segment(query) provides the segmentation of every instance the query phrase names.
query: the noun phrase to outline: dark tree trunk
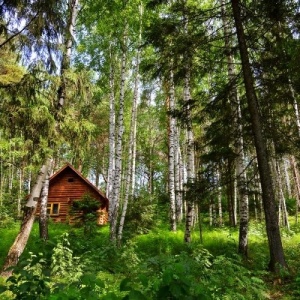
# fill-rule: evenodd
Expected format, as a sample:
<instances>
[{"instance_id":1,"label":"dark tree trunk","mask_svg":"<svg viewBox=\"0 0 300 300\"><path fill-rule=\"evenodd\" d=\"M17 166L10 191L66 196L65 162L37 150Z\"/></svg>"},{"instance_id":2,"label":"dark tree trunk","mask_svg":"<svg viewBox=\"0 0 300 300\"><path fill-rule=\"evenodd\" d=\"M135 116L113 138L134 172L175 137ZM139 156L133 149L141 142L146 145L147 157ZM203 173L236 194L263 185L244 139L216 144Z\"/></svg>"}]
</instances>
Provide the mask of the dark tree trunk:
<instances>
[{"instance_id":1,"label":"dark tree trunk","mask_svg":"<svg viewBox=\"0 0 300 300\"><path fill-rule=\"evenodd\" d=\"M259 110L257 105L258 101L254 87L253 77L250 65L248 52L241 17L240 0L231 0L232 9L236 28L238 41L242 64L243 73L247 99L255 145L261 184L264 209L266 221L266 228L268 239L270 255L270 260L269 267L271 271L276 272L280 266L286 268L287 266L284 256L279 227L274 193L270 167L269 165L266 141L263 135L263 130Z\"/></svg>"}]
</instances>

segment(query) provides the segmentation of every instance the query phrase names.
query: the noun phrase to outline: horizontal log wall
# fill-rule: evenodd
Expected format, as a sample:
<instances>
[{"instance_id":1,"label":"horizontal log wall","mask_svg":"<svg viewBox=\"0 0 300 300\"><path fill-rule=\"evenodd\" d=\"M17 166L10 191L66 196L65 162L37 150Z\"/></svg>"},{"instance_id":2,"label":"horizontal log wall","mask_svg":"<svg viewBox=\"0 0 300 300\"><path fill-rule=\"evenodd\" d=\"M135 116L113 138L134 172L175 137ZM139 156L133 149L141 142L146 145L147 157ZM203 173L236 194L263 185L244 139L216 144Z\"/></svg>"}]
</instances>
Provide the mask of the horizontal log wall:
<instances>
[{"instance_id":1,"label":"horizontal log wall","mask_svg":"<svg viewBox=\"0 0 300 300\"><path fill-rule=\"evenodd\" d=\"M74 200L78 200L82 198L83 195L87 194L101 203L100 211L106 212L99 217L97 224L103 224L107 223L107 209L105 206L105 202L102 196L85 181L83 179L70 169L66 169L65 171L58 175L50 181L48 200L48 204L55 203L60 205L58 215L51 215L51 218L56 222L64 222L69 221L69 210Z\"/></svg>"}]
</instances>

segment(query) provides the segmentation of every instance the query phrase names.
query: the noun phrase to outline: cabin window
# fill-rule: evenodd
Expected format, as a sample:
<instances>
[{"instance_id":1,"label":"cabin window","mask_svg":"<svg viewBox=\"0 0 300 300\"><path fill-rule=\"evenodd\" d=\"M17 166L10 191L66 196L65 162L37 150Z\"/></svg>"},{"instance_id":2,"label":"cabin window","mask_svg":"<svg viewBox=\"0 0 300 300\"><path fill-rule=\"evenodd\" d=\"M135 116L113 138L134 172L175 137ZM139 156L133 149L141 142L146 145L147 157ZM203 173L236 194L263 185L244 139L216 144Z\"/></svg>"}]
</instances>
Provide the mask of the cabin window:
<instances>
[{"instance_id":1,"label":"cabin window","mask_svg":"<svg viewBox=\"0 0 300 300\"><path fill-rule=\"evenodd\" d=\"M74 178L72 177L70 177L70 179L69 177L67 181L70 182L74 182Z\"/></svg>"},{"instance_id":2,"label":"cabin window","mask_svg":"<svg viewBox=\"0 0 300 300\"><path fill-rule=\"evenodd\" d=\"M59 215L59 203L49 203L47 206L47 214L51 216L52 215Z\"/></svg>"}]
</instances>

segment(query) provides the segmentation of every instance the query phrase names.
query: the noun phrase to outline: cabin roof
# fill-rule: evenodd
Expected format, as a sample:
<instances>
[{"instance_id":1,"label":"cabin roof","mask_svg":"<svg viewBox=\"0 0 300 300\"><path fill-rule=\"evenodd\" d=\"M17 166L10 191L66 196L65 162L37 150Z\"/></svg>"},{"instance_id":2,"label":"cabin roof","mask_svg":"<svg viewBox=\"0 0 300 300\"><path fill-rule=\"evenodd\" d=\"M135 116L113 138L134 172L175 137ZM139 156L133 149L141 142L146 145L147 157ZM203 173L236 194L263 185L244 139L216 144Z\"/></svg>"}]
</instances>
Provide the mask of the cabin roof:
<instances>
[{"instance_id":1,"label":"cabin roof","mask_svg":"<svg viewBox=\"0 0 300 300\"><path fill-rule=\"evenodd\" d=\"M50 177L50 183L61 174L64 173L65 170L70 169L78 176L89 186L96 192L104 199L107 204L109 201L105 195L94 185L87 179L84 177L83 177L81 173L74 168L71 164L67 163L65 165Z\"/></svg>"}]
</instances>

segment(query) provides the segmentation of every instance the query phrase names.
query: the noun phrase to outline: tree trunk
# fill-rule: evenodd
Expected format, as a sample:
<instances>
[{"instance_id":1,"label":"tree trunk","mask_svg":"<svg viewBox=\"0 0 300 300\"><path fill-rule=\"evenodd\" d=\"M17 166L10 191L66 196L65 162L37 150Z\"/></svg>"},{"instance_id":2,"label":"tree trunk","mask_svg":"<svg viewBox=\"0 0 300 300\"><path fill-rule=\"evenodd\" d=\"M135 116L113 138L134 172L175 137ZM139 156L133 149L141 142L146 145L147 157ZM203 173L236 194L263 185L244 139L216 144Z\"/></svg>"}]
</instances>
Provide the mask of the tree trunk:
<instances>
[{"instance_id":1,"label":"tree trunk","mask_svg":"<svg viewBox=\"0 0 300 300\"><path fill-rule=\"evenodd\" d=\"M40 209L39 222L39 226L40 238L45 241L48 240L48 225L47 206L48 201L49 185L49 180L51 172L52 166L52 161L50 161L50 166L46 174L44 183L42 188L40 202Z\"/></svg>"},{"instance_id":2,"label":"tree trunk","mask_svg":"<svg viewBox=\"0 0 300 300\"><path fill-rule=\"evenodd\" d=\"M23 167L21 166L19 170L19 190L18 195L17 212L17 216L20 217L21 215L21 206L22 196L23 180ZM1 194L0 196L1 198Z\"/></svg>"},{"instance_id":3,"label":"tree trunk","mask_svg":"<svg viewBox=\"0 0 300 300\"><path fill-rule=\"evenodd\" d=\"M169 155L168 164L169 162L168 171L168 184L170 204L170 226L172 231L176 231L176 202L175 195L176 197L175 190L175 150L175 139L176 123L175 118L173 114L175 109L175 93L173 77L173 70L170 73L169 85L168 110L170 112L168 120L169 122L169 136L168 134L169 142L168 144L169 148Z\"/></svg>"},{"instance_id":4,"label":"tree trunk","mask_svg":"<svg viewBox=\"0 0 300 300\"><path fill-rule=\"evenodd\" d=\"M290 163L293 171L295 184L296 188L296 223L298 223L298 210L300 202L300 178L298 170L296 161L294 156L291 156L290 159Z\"/></svg>"},{"instance_id":5,"label":"tree trunk","mask_svg":"<svg viewBox=\"0 0 300 300\"><path fill-rule=\"evenodd\" d=\"M74 40L75 26L78 12L79 0L68 0L69 13L68 28L65 35L65 50L63 54L63 57L61 65L61 82L58 91L58 109L61 109L64 105L66 97L66 82L65 73L68 68L69 70L71 58L71 53L73 45Z\"/></svg>"},{"instance_id":6,"label":"tree trunk","mask_svg":"<svg viewBox=\"0 0 300 300\"><path fill-rule=\"evenodd\" d=\"M291 183L290 176L288 170L288 161L285 157L283 163L284 171L285 183L288 195L288 198L291 198L292 196L291 188L290 181Z\"/></svg>"},{"instance_id":7,"label":"tree trunk","mask_svg":"<svg viewBox=\"0 0 300 300\"><path fill-rule=\"evenodd\" d=\"M179 130L176 125L175 140L175 167L174 172L175 170L175 189L176 209L176 218L177 222L181 222L182 221L183 213L183 202L182 195L183 191L182 164L182 160L179 141Z\"/></svg>"},{"instance_id":8,"label":"tree trunk","mask_svg":"<svg viewBox=\"0 0 300 300\"><path fill-rule=\"evenodd\" d=\"M24 213L24 217L22 222L20 231L17 236L7 255L5 262L0 275L6 277L12 276L13 270L10 268L15 266L18 262L20 257L23 252L28 240L32 227L35 218L35 214L37 207L37 202L40 196L42 187L49 167L49 161L47 164L43 165L38 175L37 180L34 186L25 207Z\"/></svg>"},{"instance_id":9,"label":"tree trunk","mask_svg":"<svg viewBox=\"0 0 300 300\"><path fill-rule=\"evenodd\" d=\"M191 65L190 62L190 58L188 54L185 55L185 65L184 92L184 98L186 110L186 132L187 154L187 197L186 201L187 205L186 218L185 230L184 241L189 243L191 240L191 229L193 218L193 201L192 196L189 191L194 183L195 177L194 149L194 138L192 126L191 109L191 105L190 80L191 74L190 69ZM188 20L186 16L184 16L184 30L185 34L188 34Z\"/></svg>"},{"instance_id":10,"label":"tree trunk","mask_svg":"<svg viewBox=\"0 0 300 300\"><path fill-rule=\"evenodd\" d=\"M271 173L268 159L268 155L265 137L263 135L263 130L259 110L257 105L258 101L254 87L253 77L250 65L248 51L241 18L241 5L239 0L231 0L232 7L235 23L242 64L243 73L247 99L255 145L261 182L263 198L264 209L266 221L266 228L268 239L270 255L270 261L269 266L270 270L275 272L279 271L279 267L287 268L287 265L284 256L277 216L275 199Z\"/></svg>"},{"instance_id":11,"label":"tree trunk","mask_svg":"<svg viewBox=\"0 0 300 300\"><path fill-rule=\"evenodd\" d=\"M218 185L218 224L221 228L223 225L223 219L222 202L222 195L221 178L220 171L217 171Z\"/></svg>"},{"instance_id":12,"label":"tree trunk","mask_svg":"<svg viewBox=\"0 0 300 300\"><path fill-rule=\"evenodd\" d=\"M277 184L279 197L280 203L279 208L281 211L281 218L279 218L279 222L280 220L282 221L282 225L286 227L289 231L290 229L290 227L288 218L288 214L286 206L285 196L284 195L282 178L281 174L280 165L278 160L275 160L275 166L277 174Z\"/></svg>"},{"instance_id":13,"label":"tree trunk","mask_svg":"<svg viewBox=\"0 0 300 300\"><path fill-rule=\"evenodd\" d=\"M112 195L113 181L115 165L115 132L116 128L115 119L116 119L115 114L115 105L114 82L114 77L113 60L112 49L110 49L110 62L109 85L110 90L109 99L109 161L107 178L106 193L107 198L110 200L109 216L111 216L111 209L114 205ZM110 48L112 48L112 45L110 45Z\"/></svg>"},{"instance_id":14,"label":"tree trunk","mask_svg":"<svg viewBox=\"0 0 300 300\"><path fill-rule=\"evenodd\" d=\"M111 202L110 237L111 241L115 242L117 237L117 225L119 212L120 196L121 185L122 165L122 153L124 126L124 116L125 94L126 66L127 54L127 25L125 25L123 37L122 53L121 66L121 74L120 91L118 123L117 122L118 130L116 144L115 167L113 182L113 188Z\"/></svg>"},{"instance_id":15,"label":"tree trunk","mask_svg":"<svg viewBox=\"0 0 300 300\"><path fill-rule=\"evenodd\" d=\"M229 225L235 227L237 223L236 209L236 205L237 201L236 200L237 196L236 189L236 178L232 176L232 165L229 161L228 166L229 172L228 176L229 178L227 186L226 195L227 193L227 203L229 218Z\"/></svg>"},{"instance_id":16,"label":"tree trunk","mask_svg":"<svg viewBox=\"0 0 300 300\"><path fill-rule=\"evenodd\" d=\"M143 13L142 6L140 6L140 28L137 54L136 57L136 69L134 91L133 101L131 113L130 138L129 136L129 153L128 158L127 171L125 185L125 195L122 212L120 219L118 231L118 240L119 244L121 243L124 224L127 211L128 203L129 199L132 195L132 188L133 176L134 174L133 169L135 166L134 162L136 157L136 146L137 124L137 107L139 96L139 85L140 79L139 81L140 51L141 37L142 31L141 33L142 27L142 15Z\"/></svg>"}]
</instances>

